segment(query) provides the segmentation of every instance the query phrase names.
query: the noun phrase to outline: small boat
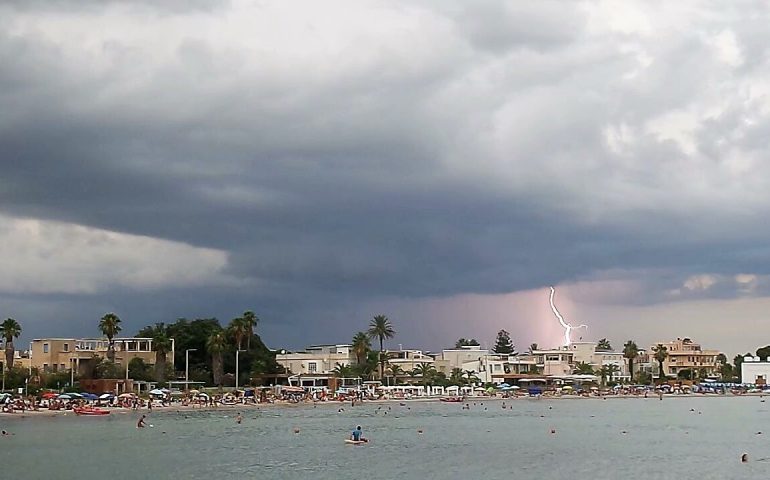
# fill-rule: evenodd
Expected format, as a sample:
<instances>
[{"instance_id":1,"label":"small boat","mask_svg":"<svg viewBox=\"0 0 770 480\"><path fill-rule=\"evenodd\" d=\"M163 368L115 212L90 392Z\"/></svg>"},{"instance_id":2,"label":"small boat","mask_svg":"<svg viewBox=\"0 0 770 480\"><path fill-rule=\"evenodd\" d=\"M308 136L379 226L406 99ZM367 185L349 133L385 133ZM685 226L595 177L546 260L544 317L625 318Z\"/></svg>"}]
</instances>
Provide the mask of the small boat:
<instances>
[{"instance_id":1,"label":"small boat","mask_svg":"<svg viewBox=\"0 0 770 480\"><path fill-rule=\"evenodd\" d=\"M95 416L108 415L111 413L109 410L105 410L100 408L88 407L83 407L79 408L74 408L73 410L76 415L91 416Z\"/></svg>"},{"instance_id":2,"label":"small boat","mask_svg":"<svg viewBox=\"0 0 770 480\"><path fill-rule=\"evenodd\" d=\"M463 401L463 398L461 397L443 397L439 399L442 402L449 402L458 403Z\"/></svg>"},{"instance_id":3,"label":"small boat","mask_svg":"<svg viewBox=\"0 0 770 480\"><path fill-rule=\"evenodd\" d=\"M360 445L368 443L368 440L363 439L358 441L350 439L346 439L343 441L347 444L358 445Z\"/></svg>"}]
</instances>

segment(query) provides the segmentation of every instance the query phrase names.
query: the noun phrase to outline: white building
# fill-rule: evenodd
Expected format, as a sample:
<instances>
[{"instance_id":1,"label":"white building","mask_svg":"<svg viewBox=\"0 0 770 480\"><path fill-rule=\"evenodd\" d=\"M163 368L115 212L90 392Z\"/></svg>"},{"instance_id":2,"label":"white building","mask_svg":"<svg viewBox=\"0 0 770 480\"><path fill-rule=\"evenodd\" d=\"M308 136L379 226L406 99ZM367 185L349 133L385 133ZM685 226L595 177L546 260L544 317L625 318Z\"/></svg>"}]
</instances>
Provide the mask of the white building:
<instances>
[{"instance_id":1,"label":"white building","mask_svg":"<svg viewBox=\"0 0 770 480\"><path fill-rule=\"evenodd\" d=\"M751 384L767 385L770 378L770 356L763 361L758 357L746 356L741 365L741 379L742 383Z\"/></svg>"},{"instance_id":2,"label":"white building","mask_svg":"<svg viewBox=\"0 0 770 480\"><path fill-rule=\"evenodd\" d=\"M426 354L420 350L408 349L399 349L401 350L386 351L387 363L391 366L397 366L404 372L410 373L416 369L421 364L426 364L435 367L436 360L433 357Z\"/></svg>"},{"instance_id":3,"label":"white building","mask_svg":"<svg viewBox=\"0 0 770 480\"><path fill-rule=\"evenodd\" d=\"M479 346L464 346L458 349L444 349L440 355L441 364L444 365L447 371L445 373L449 374L454 368L461 368L462 370L464 364L474 361L481 362L483 358L490 355L491 351L487 349L483 349Z\"/></svg>"},{"instance_id":4,"label":"white building","mask_svg":"<svg viewBox=\"0 0 770 480\"><path fill-rule=\"evenodd\" d=\"M307 347L304 351L291 353L278 353L276 356L277 363L293 374L297 375L318 374L331 374L338 365L347 366L356 361L350 344L337 344L335 345L317 345Z\"/></svg>"}]
</instances>

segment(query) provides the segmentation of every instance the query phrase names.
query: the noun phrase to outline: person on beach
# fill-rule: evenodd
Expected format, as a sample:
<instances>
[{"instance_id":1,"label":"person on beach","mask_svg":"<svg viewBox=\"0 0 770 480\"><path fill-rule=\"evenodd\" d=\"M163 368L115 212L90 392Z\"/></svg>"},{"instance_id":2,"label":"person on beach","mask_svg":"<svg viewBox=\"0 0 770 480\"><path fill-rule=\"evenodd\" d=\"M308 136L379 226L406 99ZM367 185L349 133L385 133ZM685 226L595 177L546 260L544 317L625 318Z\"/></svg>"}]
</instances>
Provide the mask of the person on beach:
<instances>
[{"instance_id":1,"label":"person on beach","mask_svg":"<svg viewBox=\"0 0 770 480\"><path fill-rule=\"evenodd\" d=\"M137 428L143 428L146 426L145 421L146 415L142 415L137 424Z\"/></svg>"}]
</instances>

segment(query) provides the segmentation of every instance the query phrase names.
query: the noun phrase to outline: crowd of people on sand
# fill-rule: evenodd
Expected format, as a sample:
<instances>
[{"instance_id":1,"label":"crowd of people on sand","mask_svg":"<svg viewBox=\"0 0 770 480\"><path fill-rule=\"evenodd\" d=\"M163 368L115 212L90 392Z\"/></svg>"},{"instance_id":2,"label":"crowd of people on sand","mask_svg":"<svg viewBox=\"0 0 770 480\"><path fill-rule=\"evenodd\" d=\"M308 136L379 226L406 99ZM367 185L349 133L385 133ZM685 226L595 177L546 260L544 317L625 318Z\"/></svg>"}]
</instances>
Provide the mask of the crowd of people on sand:
<instances>
[{"instance_id":1,"label":"crowd of people on sand","mask_svg":"<svg viewBox=\"0 0 770 480\"><path fill-rule=\"evenodd\" d=\"M288 402L286 395L277 395L273 393L257 393L245 391L236 391L211 394L194 390L190 392L175 392L165 391L159 394L139 395L132 393L125 393L118 395L107 393L99 395L88 393L62 393L47 391L34 395L22 395L0 394L0 413L53 412L65 412L89 407L120 411L133 411L183 407L195 409L241 406L254 406L279 402Z\"/></svg>"},{"instance_id":2,"label":"crowd of people on sand","mask_svg":"<svg viewBox=\"0 0 770 480\"><path fill-rule=\"evenodd\" d=\"M89 407L134 411L142 409L181 407L196 409L274 404L288 404L334 402L347 402L352 406L367 401L437 400L437 397L412 396L408 393L349 389L333 392L322 389L307 390L299 387L272 387L263 389L235 390L209 394L201 391L177 392L154 390L155 394L140 396L130 392L117 395L106 393L101 395L70 393L42 392L37 395L20 395L0 394L0 413L19 413L47 411L71 411L76 408ZM667 385L656 386L642 385L616 385L612 387L604 387L588 384L571 386L534 386L511 389L488 388L481 392L474 391L472 395L462 395L462 398L490 398L515 399L525 397L550 398L578 398L645 397L651 396L663 399L663 395L763 395L764 391L739 386ZM460 401L460 396L456 396L455 401Z\"/></svg>"}]
</instances>

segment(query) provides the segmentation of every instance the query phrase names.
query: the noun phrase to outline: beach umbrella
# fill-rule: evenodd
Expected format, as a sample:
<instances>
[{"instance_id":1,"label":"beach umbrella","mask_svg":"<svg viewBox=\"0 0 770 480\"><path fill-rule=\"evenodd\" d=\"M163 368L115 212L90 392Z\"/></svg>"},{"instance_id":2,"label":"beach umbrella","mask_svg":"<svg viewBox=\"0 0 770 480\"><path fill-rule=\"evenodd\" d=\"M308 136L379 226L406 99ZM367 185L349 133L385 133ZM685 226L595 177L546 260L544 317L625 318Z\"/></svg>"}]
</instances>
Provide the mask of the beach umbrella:
<instances>
[{"instance_id":1,"label":"beach umbrella","mask_svg":"<svg viewBox=\"0 0 770 480\"><path fill-rule=\"evenodd\" d=\"M158 395L162 396L165 395L165 391L164 393L163 391L158 389L154 389L149 392L150 395Z\"/></svg>"},{"instance_id":2,"label":"beach umbrella","mask_svg":"<svg viewBox=\"0 0 770 480\"><path fill-rule=\"evenodd\" d=\"M114 396L113 394L109 393L105 393L101 395L98 398L102 400L109 399L113 398Z\"/></svg>"},{"instance_id":3,"label":"beach umbrella","mask_svg":"<svg viewBox=\"0 0 770 480\"><path fill-rule=\"evenodd\" d=\"M132 393L123 393L118 396L118 398L132 398L136 396Z\"/></svg>"},{"instance_id":4,"label":"beach umbrella","mask_svg":"<svg viewBox=\"0 0 770 480\"><path fill-rule=\"evenodd\" d=\"M81 399L79 398L84 398L83 395L82 395L78 393L70 392L66 394L68 395L72 398Z\"/></svg>"},{"instance_id":5,"label":"beach umbrella","mask_svg":"<svg viewBox=\"0 0 770 480\"><path fill-rule=\"evenodd\" d=\"M203 392L197 394L198 398L199 397L208 399L209 397L209 395L205 393L201 393Z\"/></svg>"},{"instance_id":6,"label":"beach umbrella","mask_svg":"<svg viewBox=\"0 0 770 480\"><path fill-rule=\"evenodd\" d=\"M516 390L520 389L520 387L515 385L511 386L510 385L509 389Z\"/></svg>"},{"instance_id":7,"label":"beach umbrella","mask_svg":"<svg viewBox=\"0 0 770 480\"><path fill-rule=\"evenodd\" d=\"M497 387L501 389L504 389L509 387L511 386L507 383L502 383L497 386Z\"/></svg>"},{"instance_id":8,"label":"beach umbrella","mask_svg":"<svg viewBox=\"0 0 770 480\"><path fill-rule=\"evenodd\" d=\"M73 397L71 395L67 394L62 394L57 397L58 399L67 400L71 400Z\"/></svg>"},{"instance_id":9,"label":"beach umbrella","mask_svg":"<svg viewBox=\"0 0 770 480\"><path fill-rule=\"evenodd\" d=\"M49 399L57 397L59 395L56 393L51 392L47 392L42 394L42 398L45 399Z\"/></svg>"},{"instance_id":10,"label":"beach umbrella","mask_svg":"<svg viewBox=\"0 0 770 480\"><path fill-rule=\"evenodd\" d=\"M98 399L98 396L97 395L85 392L80 394L82 397L88 400L94 400Z\"/></svg>"},{"instance_id":11,"label":"beach umbrella","mask_svg":"<svg viewBox=\"0 0 770 480\"><path fill-rule=\"evenodd\" d=\"M200 392L200 391L196 389L193 389L189 391L189 393L194 394L199 394Z\"/></svg>"}]
</instances>

